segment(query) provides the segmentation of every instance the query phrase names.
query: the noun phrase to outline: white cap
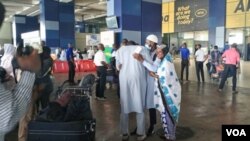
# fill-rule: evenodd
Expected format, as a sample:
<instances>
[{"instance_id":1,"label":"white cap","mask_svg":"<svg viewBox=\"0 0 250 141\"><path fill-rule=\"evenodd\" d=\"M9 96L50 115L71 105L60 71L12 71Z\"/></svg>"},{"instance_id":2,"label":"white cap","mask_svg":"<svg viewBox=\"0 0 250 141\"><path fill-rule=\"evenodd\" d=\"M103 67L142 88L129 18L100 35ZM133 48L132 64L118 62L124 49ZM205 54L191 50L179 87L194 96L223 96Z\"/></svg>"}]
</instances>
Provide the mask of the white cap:
<instances>
[{"instance_id":1,"label":"white cap","mask_svg":"<svg viewBox=\"0 0 250 141\"><path fill-rule=\"evenodd\" d=\"M39 54L43 53L43 49L41 45L38 43L32 43L31 45L33 48L34 49L38 51L38 55Z\"/></svg>"},{"instance_id":2,"label":"white cap","mask_svg":"<svg viewBox=\"0 0 250 141\"><path fill-rule=\"evenodd\" d=\"M156 35L152 34L150 35L148 35L146 39L155 43L158 43L158 39Z\"/></svg>"}]
</instances>

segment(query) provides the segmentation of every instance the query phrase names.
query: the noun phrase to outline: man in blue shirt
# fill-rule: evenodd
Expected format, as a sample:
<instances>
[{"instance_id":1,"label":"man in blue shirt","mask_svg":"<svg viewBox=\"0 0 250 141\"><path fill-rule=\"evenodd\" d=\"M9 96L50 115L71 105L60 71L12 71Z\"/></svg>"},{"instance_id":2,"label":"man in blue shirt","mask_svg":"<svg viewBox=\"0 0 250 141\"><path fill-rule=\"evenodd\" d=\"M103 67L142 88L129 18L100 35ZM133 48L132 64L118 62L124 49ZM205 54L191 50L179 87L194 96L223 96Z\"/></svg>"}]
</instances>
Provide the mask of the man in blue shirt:
<instances>
[{"instance_id":1,"label":"man in blue shirt","mask_svg":"<svg viewBox=\"0 0 250 141\"><path fill-rule=\"evenodd\" d=\"M68 63L69 69L69 73L68 80L71 84L75 84L74 80L75 74L75 68L74 59L73 48L71 44L69 42L68 47L68 48L66 52L66 56Z\"/></svg>"},{"instance_id":2,"label":"man in blue shirt","mask_svg":"<svg viewBox=\"0 0 250 141\"><path fill-rule=\"evenodd\" d=\"M189 60L190 52L188 48L187 49L187 44L185 43L184 42L180 50L181 60L182 58L181 65L181 81L183 81L183 77L184 69L186 69L186 79L188 82L189 70Z\"/></svg>"}]
</instances>

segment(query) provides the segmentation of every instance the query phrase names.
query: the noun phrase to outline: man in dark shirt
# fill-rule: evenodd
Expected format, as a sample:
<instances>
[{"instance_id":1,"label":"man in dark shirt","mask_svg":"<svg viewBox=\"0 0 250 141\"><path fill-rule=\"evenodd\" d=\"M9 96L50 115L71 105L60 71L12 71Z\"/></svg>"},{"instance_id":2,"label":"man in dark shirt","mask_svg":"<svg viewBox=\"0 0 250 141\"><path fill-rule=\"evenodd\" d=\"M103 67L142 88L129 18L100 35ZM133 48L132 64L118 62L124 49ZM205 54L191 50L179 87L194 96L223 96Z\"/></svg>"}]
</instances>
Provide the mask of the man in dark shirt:
<instances>
[{"instance_id":1,"label":"man in dark shirt","mask_svg":"<svg viewBox=\"0 0 250 141\"><path fill-rule=\"evenodd\" d=\"M188 48L187 49L187 44L185 43L184 42L180 50L182 62L181 60L181 81L183 81L183 77L184 69L186 69L186 79L188 82L189 72L189 64L190 64L189 60L190 52Z\"/></svg>"},{"instance_id":2,"label":"man in dark shirt","mask_svg":"<svg viewBox=\"0 0 250 141\"><path fill-rule=\"evenodd\" d=\"M39 104L40 102L42 110L48 106L50 94L53 92L53 83L51 77L51 72L53 65L53 60L50 55L51 53L51 49L47 46L46 45L44 40L43 42L42 40L41 45L43 49L43 53L40 54L42 63L42 68L36 78L35 84L38 85L43 85L44 87L45 88L41 90L39 94L39 98L37 102L38 105L36 106L40 107Z\"/></svg>"},{"instance_id":3,"label":"man in dark shirt","mask_svg":"<svg viewBox=\"0 0 250 141\"><path fill-rule=\"evenodd\" d=\"M74 80L75 74L75 68L74 59L73 48L71 44L69 42L68 47L68 48L66 52L66 57L68 62L69 70L69 75L68 79L71 84L75 84Z\"/></svg>"}]
</instances>

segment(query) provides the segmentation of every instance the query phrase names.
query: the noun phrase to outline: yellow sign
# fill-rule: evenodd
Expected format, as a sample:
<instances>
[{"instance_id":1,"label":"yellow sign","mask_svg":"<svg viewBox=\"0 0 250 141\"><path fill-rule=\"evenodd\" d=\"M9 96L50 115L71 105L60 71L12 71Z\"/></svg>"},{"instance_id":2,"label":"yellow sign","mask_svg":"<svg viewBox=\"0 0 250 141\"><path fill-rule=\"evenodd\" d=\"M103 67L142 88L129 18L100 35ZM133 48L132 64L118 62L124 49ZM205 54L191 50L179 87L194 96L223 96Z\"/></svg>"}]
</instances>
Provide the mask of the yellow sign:
<instances>
[{"instance_id":1,"label":"yellow sign","mask_svg":"<svg viewBox=\"0 0 250 141\"><path fill-rule=\"evenodd\" d=\"M250 21L249 23L250 17L250 0L227 0L227 5L226 10L227 8L226 15L226 28L232 28L249 27L250 25Z\"/></svg>"},{"instance_id":2,"label":"yellow sign","mask_svg":"<svg viewBox=\"0 0 250 141\"><path fill-rule=\"evenodd\" d=\"M173 33L174 31L174 11L175 7L174 2L169 2L167 3L163 3L162 6L162 33Z\"/></svg>"}]
</instances>

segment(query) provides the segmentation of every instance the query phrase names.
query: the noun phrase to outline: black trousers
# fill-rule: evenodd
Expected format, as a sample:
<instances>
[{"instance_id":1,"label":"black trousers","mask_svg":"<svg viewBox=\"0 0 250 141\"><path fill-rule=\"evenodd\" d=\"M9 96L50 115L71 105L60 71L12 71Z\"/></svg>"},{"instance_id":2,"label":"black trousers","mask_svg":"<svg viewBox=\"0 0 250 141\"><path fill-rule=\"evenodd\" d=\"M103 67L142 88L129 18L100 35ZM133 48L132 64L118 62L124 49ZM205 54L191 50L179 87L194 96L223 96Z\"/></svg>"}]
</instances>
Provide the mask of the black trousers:
<instances>
[{"instance_id":1,"label":"black trousers","mask_svg":"<svg viewBox=\"0 0 250 141\"><path fill-rule=\"evenodd\" d=\"M42 109L46 108L49 104L50 100L50 96L53 91L54 87L53 89L53 83L50 77L51 76L45 76L47 77L43 79L42 82L41 82L38 84L36 85L41 85L45 87L40 91L39 92L37 102L36 102L38 110L37 108L38 112L39 110L40 105Z\"/></svg>"},{"instance_id":2,"label":"black trousers","mask_svg":"<svg viewBox=\"0 0 250 141\"><path fill-rule=\"evenodd\" d=\"M75 66L74 62L70 61L68 61L69 71L68 78L69 82L74 83L75 71Z\"/></svg>"},{"instance_id":3,"label":"black trousers","mask_svg":"<svg viewBox=\"0 0 250 141\"><path fill-rule=\"evenodd\" d=\"M107 71L105 67L103 66L98 66L97 69L97 75L99 78L98 82L97 80L96 91L96 97L102 98L104 97L104 93L106 82Z\"/></svg>"},{"instance_id":4,"label":"black trousers","mask_svg":"<svg viewBox=\"0 0 250 141\"><path fill-rule=\"evenodd\" d=\"M156 109L152 108L150 109L149 109L150 123L150 127L154 126L157 122L156 115Z\"/></svg>"},{"instance_id":5,"label":"black trousers","mask_svg":"<svg viewBox=\"0 0 250 141\"><path fill-rule=\"evenodd\" d=\"M200 74L203 82L206 81L204 79L204 75L203 62L196 61L196 65L197 65L196 69L196 73L198 81L200 82Z\"/></svg>"},{"instance_id":6,"label":"black trousers","mask_svg":"<svg viewBox=\"0 0 250 141\"><path fill-rule=\"evenodd\" d=\"M219 86L219 89L223 89L225 83L227 79L230 74L231 72L231 74L233 78L232 77L233 85L232 90L235 91L236 89L236 81L237 83L236 70L237 70L236 65L225 64L224 70L223 72L222 79Z\"/></svg>"},{"instance_id":7,"label":"black trousers","mask_svg":"<svg viewBox=\"0 0 250 141\"><path fill-rule=\"evenodd\" d=\"M120 97L120 90L119 77L119 73L114 70L113 73L115 74L113 76L115 81L113 82L117 84L117 95L119 99Z\"/></svg>"},{"instance_id":8,"label":"black trousers","mask_svg":"<svg viewBox=\"0 0 250 141\"><path fill-rule=\"evenodd\" d=\"M184 60L184 58L181 62L181 80L183 80L183 77L184 69L186 69L186 80L188 80L189 76L189 60Z\"/></svg>"}]
</instances>

